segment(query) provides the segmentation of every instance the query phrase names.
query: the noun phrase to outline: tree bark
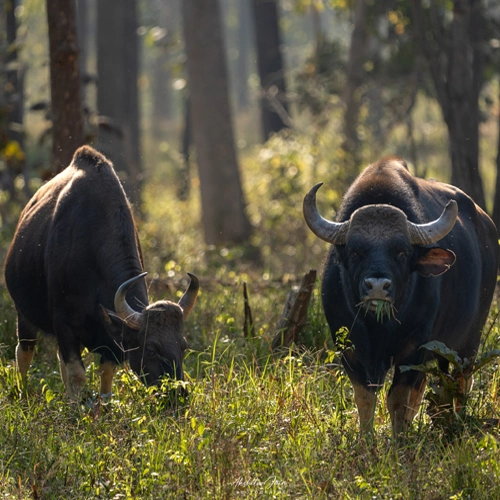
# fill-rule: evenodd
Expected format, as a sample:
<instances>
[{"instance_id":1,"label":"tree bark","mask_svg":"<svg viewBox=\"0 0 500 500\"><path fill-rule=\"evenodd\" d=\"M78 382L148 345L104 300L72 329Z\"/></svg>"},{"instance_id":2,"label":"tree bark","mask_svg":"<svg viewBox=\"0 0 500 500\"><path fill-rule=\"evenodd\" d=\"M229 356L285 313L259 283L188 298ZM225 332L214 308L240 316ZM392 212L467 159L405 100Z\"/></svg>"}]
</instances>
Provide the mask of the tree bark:
<instances>
[{"instance_id":1,"label":"tree bark","mask_svg":"<svg viewBox=\"0 0 500 500\"><path fill-rule=\"evenodd\" d=\"M97 2L97 71L98 75L97 98L97 107L100 118L100 126L98 134L98 147L112 162L121 179L127 174L126 162L123 150L122 105L125 99L125 92L122 80L124 76L123 61L121 55L123 51L123 38L122 34L124 22L124 14L120 0L108 0Z\"/></svg>"},{"instance_id":2,"label":"tree bark","mask_svg":"<svg viewBox=\"0 0 500 500\"><path fill-rule=\"evenodd\" d=\"M239 109L245 109L249 104L249 98L248 79L250 71L249 65L250 53L250 39L251 21L249 0L240 0L238 7L238 59L237 66L238 70L237 75L238 80L237 85L237 100Z\"/></svg>"},{"instance_id":3,"label":"tree bark","mask_svg":"<svg viewBox=\"0 0 500 500\"><path fill-rule=\"evenodd\" d=\"M447 32L445 25L434 26L426 19L421 0L412 0L413 14L420 47L429 64L438 101L448 130L450 155L452 170L451 182L468 193L481 207L485 207L484 191L479 170L479 95L482 85L483 60L481 38L484 31L484 19L480 0L454 0L453 5L453 19ZM430 2L430 13L433 19L437 19L435 3Z\"/></svg>"},{"instance_id":4,"label":"tree bark","mask_svg":"<svg viewBox=\"0 0 500 500\"><path fill-rule=\"evenodd\" d=\"M24 150L24 134L22 129L23 125L24 111L24 104L23 73L21 69L18 56L17 23L15 15L15 10L18 3L14 0L9 0L6 5L6 29L8 50L6 55L7 77L8 82L6 100L7 100L8 118L9 127L8 134L10 140L14 140L18 142L22 150Z\"/></svg>"},{"instance_id":5,"label":"tree bark","mask_svg":"<svg viewBox=\"0 0 500 500\"><path fill-rule=\"evenodd\" d=\"M286 90L283 61L281 51L281 40L279 26L279 17L277 0L252 0L254 16L256 40L258 69L261 88L261 114L264 139L268 140L272 134L280 131L288 126L285 117L289 115L286 97Z\"/></svg>"},{"instance_id":6,"label":"tree bark","mask_svg":"<svg viewBox=\"0 0 500 500\"><path fill-rule=\"evenodd\" d=\"M79 54L79 64L81 84L81 96L83 105L85 110L86 87L85 82L87 74L87 58L88 54L87 41L87 34L89 17L88 14L89 7L88 0L76 0L77 27Z\"/></svg>"},{"instance_id":7,"label":"tree bark","mask_svg":"<svg viewBox=\"0 0 500 500\"><path fill-rule=\"evenodd\" d=\"M20 149L20 154L14 164L14 169L8 161L10 182L9 183L11 196L15 199L16 193L14 186L14 178L21 172L24 179L23 191L28 198L32 195L29 185L29 165L26 160L25 147L24 108L24 67L21 63L18 56L19 44L17 38L17 23L15 11L18 4L17 0L9 0L7 4L5 21L6 23L7 45L8 49L5 60L7 67L7 77L6 94L8 119L7 117L8 127L7 133L9 140L18 142Z\"/></svg>"},{"instance_id":8,"label":"tree bark","mask_svg":"<svg viewBox=\"0 0 500 500\"><path fill-rule=\"evenodd\" d=\"M496 166L496 170L497 174L496 179L495 194L493 211L492 218L497 228L500 232L500 113L498 119L498 134L497 147ZM500 98L500 91L499 93L499 100Z\"/></svg>"},{"instance_id":9,"label":"tree bark","mask_svg":"<svg viewBox=\"0 0 500 500\"><path fill-rule=\"evenodd\" d=\"M218 0L184 0L182 3L184 36L187 59L186 63L190 96L193 139L196 150L201 192L202 216L206 244L222 244L241 243L247 241L250 235L250 225L245 213L245 206L235 148L229 98L227 71Z\"/></svg>"},{"instance_id":10,"label":"tree bark","mask_svg":"<svg viewBox=\"0 0 500 500\"><path fill-rule=\"evenodd\" d=\"M172 78L171 63L169 53L168 42L171 37L171 31L176 21L174 17L175 11L172 4L162 2L158 2L155 6L155 13L157 16L158 26L165 30L166 34L164 36L154 48L155 58L151 81L151 86L153 106L152 111L152 130L154 137L158 140L164 140L166 132L166 121L174 117L174 111L172 89Z\"/></svg>"},{"instance_id":11,"label":"tree bark","mask_svg":"<svg viewBox=\"0 0 500 500\"><path fill-rule=\"evenodd\" d=\"M344 141L342 147L345 153L345 163L346 171L350 173L347 177L346 182L349 183L354 177L360 164L360 142L357 131L361 104L360 88L365 79L365 72L363 65L366 59L367 29L367 13L368 7L367 0L357 0L355 4L354 23L352 32L346 71L346 85L343 98L344 102Z\"/></svg>"},{"instance_id":12,"label":"tree bark","mask_svg":"<svg viewBox=\"0 0 500 500\"><path fill-rule=\"evenodd\" d=\"M142 170L140 160L140 123L138 93L139 57L139 51L137 31L138 26L137 19L137 4L136 0L122 0L122 7L125 12L123 57L124 55L124 72L125 100L123 104L124 117L123 119L125 146L125 153L128 163L128 175L129 192L133 201L139 201L139 196L140 188L142 184Z\"/></svg>"},{"instance_id":13,"label":"tree bark","mask_svg":"<svg viewBox=\"0 0 500 500\"><path fill-rule=\"evenodd\" d=\"M141 172L139 146L139 119L137 81L138 71L138 54L136 0L108 0L97 2L97 63L98 73L97 104L100 121L98 144L99 149L111 159L123 183L125 189L132 202L138 201L141 181Z\"/></svg>"},{"instance_id":14,"label":"tree bark","mask_svg":"<svg viewBox=\"0 0 500 500\"><path fill-rule=\"evenodd\" d=\"M49 35L50 69L53 127L52 165L54 173L58 173L70 163L75 150L84 143L82 103L80 89L80 78L78 62L78 49L75 22L75 7L74 2L65 0L46 0Z\"/></svg>"},{"instance_id":15,"label":"tree bark","mask_svg":"<svg viewBox=\"0 0 500 500\"><path fill-rule=\"evenodd\" d=\"M480 206L485 207L484 193L479 170L479 93L481 86L483 63L476 34L482 31L482 17L479 12L480 4L476 1L459 0L454 2L453 20L451 28L451 43L449 57L449 75L448 79L449 107L447 124L450 137L450 147L452 166L452 183L468 192Z\"/></svg>"},{"instance_id":16,"label":"tree bark","mask_svg":"<svg viewBox=\"0 0 500 500\"><path fill-rule=\"evenodd\" d=\"M180 144L181 142L181 155L182 161L179 167L179 174L177 196L181 201L185 201L190 198L191 190L191 179L190 156L190 151L192 143L191 107L189 95L184 96L184 120Z\"/></svg>"}]
</instances>

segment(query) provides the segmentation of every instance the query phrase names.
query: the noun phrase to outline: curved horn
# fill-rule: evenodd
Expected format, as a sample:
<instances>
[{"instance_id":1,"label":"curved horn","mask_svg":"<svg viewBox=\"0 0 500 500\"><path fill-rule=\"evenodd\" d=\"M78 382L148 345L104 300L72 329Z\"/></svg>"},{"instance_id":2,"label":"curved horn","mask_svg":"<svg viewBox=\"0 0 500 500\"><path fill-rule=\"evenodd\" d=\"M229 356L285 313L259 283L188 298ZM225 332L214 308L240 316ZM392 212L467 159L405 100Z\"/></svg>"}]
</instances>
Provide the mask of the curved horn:
<instances>
[{"instance_id":1,"label":"curved horn","mask_svg":"<svg viewBox=\"0 0 500 500\"><path fill-rule=\"evenodd\" d=\"M316 204L316 193L323 183L318 183L312 188L305 197L303 204L303 212L305 220L308 226L314 234L323 240L332 244L341 245L346 244L346 238L349 225L349 221L344 222L342 223L332 222L325 219L319 214Z\"/></svg>"},{"instance_id":2,"label":"curved horn","mask_svg":"<svg viewBox=\"0 0 500 500\"><path fill-rule=\"evenodd\" d=\"M453 227L456 221L458 214L458 206L455 200L450 200L445 207L441 215L437 220L424 224L415 224L411 222L408 222L411 243L415 245L424 246L438 241L447 235Z\"/></svg>"},{"instance_id":3,"label":"curved horn","mask_svg":"<svg viewBox=\"0 0 500 500\"><path fill-rule=\"evenodd\" d=\"M121 320L129 327L135 330L139 330L142 323L142 314L134 310L126 301L126 293L131 286L142 278L148 274L145 272L124 282L118 289L115 295L114 304L116 313Z\"/></svg>"},{"instance_id":4,"label":"curved horn","mask_svg":"<svg viewBox=\"0 0 500 500\"><path fill-rule=\"evenodd\" d=\"M191 280L187 290L185 292L179 301L178 305L180 306L183 311L184 319L186 319L194 305L199 291L199 281L197 277L193 274L187 273Z\"/></svg>"}]
</instances>

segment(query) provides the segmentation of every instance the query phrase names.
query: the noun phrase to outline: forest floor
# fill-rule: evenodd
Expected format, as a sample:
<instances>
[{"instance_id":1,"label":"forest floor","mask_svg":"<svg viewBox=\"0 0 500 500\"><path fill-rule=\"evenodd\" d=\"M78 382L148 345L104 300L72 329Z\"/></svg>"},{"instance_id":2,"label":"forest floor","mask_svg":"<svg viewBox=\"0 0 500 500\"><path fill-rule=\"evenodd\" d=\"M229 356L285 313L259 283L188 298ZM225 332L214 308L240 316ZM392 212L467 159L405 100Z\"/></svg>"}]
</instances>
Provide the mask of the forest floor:
<instances>
[{"instance_id":1,"label":"forest floor","mask_svg":"<svg viewBox=\"0 0 500 500\"><path fill-rule=\"evenodd\" d=\"M68 404L58 370L55 342L47 336L41 336L30 372L27 397L19 398L19 381L14 364L15 312L2 280L0 296L0 499L95 499L222 498L449 499L500 499L500 429L494 420L500 418L500 368L496 361L487 364L476 374L475 383L468 397L466 414L442 427L431 422L425 402L404 441L394 443L385 401L387 386L380 391L372 438L360 438L352 390L330 336L319 299L318 286L327 245L317 240L306 228L300 211L305 188L329 175L326 166L317 165L317 181L311 177L308 153L299 142L280 152L280 141L259 156L260 168L246 178L248 211L256 231L249 246L232 248L205 247L199 223L199 200L195 194L186 202L176 200L174 187L164 187L165 175L160 169L146 179L143 208L138 223L152 299L175 299L182 291L187 271L199 275L201 285L199 299L185 326L189 347L184 365L189 397L172 406L170 396L172 383L167 382L161 387L145 388L125 365L115 377L113 398L107 404L77 407ZM270 346L288 293L312 267L319 275L300 344L279 356L272 356ZM247 282L256 335L247 339L243 334L243 282ZM497 349L500 336L494 303L481 352ZM95 402L98 386L97 359L86 353L88 399ZM325 217L333 217L332 206L338 205L339 194L326 184L318 203ZM4 254L13 232L5 228L0 251Z\"/></svg>"}]
</instances>

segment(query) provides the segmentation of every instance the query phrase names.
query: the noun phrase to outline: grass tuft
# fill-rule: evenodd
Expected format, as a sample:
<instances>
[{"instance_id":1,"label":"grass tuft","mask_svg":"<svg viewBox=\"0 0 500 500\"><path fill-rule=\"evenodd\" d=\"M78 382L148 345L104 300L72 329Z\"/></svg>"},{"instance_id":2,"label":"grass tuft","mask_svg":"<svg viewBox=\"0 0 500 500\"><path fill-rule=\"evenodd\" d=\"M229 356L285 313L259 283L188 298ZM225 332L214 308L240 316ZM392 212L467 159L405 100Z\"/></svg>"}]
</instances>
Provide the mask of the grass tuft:
<instances>
[{"instance_id":1,"label":"grass tuft","mask_svg":"<svg viewBox=\"0 0 500 500\"><path fill-rule=\"evenodd\" d=\"M393 315L393 306L390 302L383 300L378 300L377 303L375 313L377 321L381 323L384 321L384 317L387 317L387 320L390 320Z\"/></svg>"}]
</instances>

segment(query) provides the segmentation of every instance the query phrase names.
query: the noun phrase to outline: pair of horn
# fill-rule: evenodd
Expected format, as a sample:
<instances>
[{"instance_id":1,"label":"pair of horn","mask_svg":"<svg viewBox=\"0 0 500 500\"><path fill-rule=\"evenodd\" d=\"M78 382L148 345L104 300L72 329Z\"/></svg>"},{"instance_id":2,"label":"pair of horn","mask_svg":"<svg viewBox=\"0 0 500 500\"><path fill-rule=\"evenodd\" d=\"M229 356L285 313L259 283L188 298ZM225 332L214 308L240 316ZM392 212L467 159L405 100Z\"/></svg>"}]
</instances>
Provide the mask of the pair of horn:
<instances>
[{"instance_id":1,"label":"pair of horn","mask_svg":"<svg viewBox=\"0 0 500 500\"><path fill-rule=\"evenodd\" d=\"M332 244L339 245L345 245L347 240L347 235L350 225L350 220L338 223L329 221L325 219L319 214L316 204L316 193L323 183L317 183L308 193L304 198L303 207L304 218L307 224L313 233L320 238ZM445 207L440 217L432 222L421 224L417 224L407 221L411 244L420 246L424 246L438 241L448 234L455 224L458 214L458 207L455 200L450 200Z\"/></svg>"},{"instance_id":2,"label":"pair of horn","mask_svg":"<svg viewBox=\"0 0 500 500\"><path fill-rule=\"evenodd\" d=\"M124 282L118 289L115 295L114 301L115 311L119 318L126 323L126 325L135 330L139 330L142 324L142 319L143 313L134 310L126 301L126 294L129 288L135 283L148 274L145 272ZM183 312L184 319L187 318L194 305L199 289L199 282L197 277L193 274L187 273L190 278L189 286L179 301L179 305Z\"/></svg>"}]
</instances>

